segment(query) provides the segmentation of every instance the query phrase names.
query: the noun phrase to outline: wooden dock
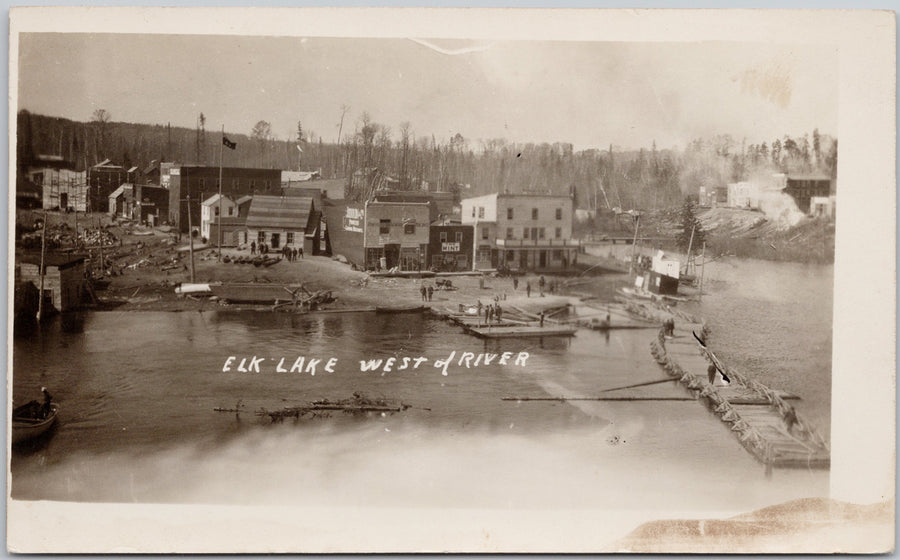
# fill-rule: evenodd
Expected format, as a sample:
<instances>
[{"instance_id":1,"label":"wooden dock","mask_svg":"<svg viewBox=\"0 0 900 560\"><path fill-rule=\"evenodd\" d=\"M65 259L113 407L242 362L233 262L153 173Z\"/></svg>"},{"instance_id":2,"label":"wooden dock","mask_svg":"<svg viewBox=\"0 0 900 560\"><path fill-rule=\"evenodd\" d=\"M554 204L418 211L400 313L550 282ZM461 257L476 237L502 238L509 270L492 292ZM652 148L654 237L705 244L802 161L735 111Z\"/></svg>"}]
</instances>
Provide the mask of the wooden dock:
<instances>
[{"instance_id":1,"label":"wooden dock","mask_svg":"<svg viewBox=\"0 0 900 560\"><path fill-rule=\"evenodd\" d=\"M785 401L800 398L795 395L774 390L727 367L705 346L699 343L689 329L687 335L666 340L661 329L658 336L651 343L651 352L656 360L669 375L676 378L736 434L738 440L747 451L765 465L767 474L771 474L772 468L830 468L830 451L824 439ZM732 382L726 387L714 386L708 382L707 368L714 363ZM700 330L700 324L682 324L683 328ZM705 341L705 333L699 336Z\"/></svg>"}]
</instances>

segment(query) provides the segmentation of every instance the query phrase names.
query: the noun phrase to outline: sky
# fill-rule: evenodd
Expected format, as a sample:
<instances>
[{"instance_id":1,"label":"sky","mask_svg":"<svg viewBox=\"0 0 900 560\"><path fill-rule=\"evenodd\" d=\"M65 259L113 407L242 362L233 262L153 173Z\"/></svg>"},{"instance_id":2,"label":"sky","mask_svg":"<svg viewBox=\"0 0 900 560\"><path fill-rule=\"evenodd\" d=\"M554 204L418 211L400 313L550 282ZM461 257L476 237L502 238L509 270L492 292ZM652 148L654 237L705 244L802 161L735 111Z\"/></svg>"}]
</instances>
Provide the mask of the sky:
<instances>
[{"instance_id":1,"label":"sky","mask_svg":"<svg viewBox=\"0 0 900 560\"><path fill-rule=\"evenodd\" d=\"M119 121L194 127L201 112L207 117L206 129L249 134L256 121L267 120L278 139L294 138L298 119L306 130L329 141L337 140L342 106L349 106L342 133L353 133L364 110L378 123L390 126L395 141L402 122L409 122L414 134L444 141L459 133L473 145L495 137L520 142L571 142L576 149L618 147L682 148L693 138L725 134L754 143L813 132L836 135L838 112L838 60L836 47L824 45L718 42L676 43L378 39L129 34L25 33L19 35L19 109L86 122L99 107Z\"/></svg>"}]
</instances>

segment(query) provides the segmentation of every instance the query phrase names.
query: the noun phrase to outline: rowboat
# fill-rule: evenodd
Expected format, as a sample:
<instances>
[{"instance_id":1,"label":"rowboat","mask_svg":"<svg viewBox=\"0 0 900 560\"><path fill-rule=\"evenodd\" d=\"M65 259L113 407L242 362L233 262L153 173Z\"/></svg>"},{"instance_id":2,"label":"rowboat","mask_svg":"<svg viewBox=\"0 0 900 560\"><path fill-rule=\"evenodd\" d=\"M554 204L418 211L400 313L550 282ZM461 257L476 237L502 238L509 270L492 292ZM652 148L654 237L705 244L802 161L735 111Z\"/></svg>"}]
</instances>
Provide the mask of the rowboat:
<instances>
[{"instance_id":1,"label":"rowboat","mask_svg":"<svg viewBox=\"0 0 900 560\"><path fill-rule=\"evenodd\" d=\"M408 305L406 306L376 306L375 309L377 313L409 313L422 312L425 310L425 306L421 305Z\"/></svg>"},{"instance_id":2,"label":"rowboat","mask_svg":"<svg viewBox=\"0 0 900 560\"><path fill-rule=\"evenodd\" d=\"M20 442L40 436L48 430L57 419L59 404L52 403L50 406L50 414L45 418L31 418L20 416L13 416L12 423L12 444L16 444Z\"/></svg>"}]
</instances>

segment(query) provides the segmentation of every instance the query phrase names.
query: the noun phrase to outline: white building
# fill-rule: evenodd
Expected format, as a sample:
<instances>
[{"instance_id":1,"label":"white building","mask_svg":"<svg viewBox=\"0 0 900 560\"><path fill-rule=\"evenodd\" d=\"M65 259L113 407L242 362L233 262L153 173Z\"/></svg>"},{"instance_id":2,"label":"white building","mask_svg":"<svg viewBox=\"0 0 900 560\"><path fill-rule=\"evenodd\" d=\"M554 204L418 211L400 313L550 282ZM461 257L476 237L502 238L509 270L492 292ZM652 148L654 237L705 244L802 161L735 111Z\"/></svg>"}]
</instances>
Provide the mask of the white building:
<instances>
[{"instance_id":1,"label":"white building","mask_svg":"<svg viewBox=\"0 0 900 560\"><path fill-rule=\"evenodd\" d=\"M563 270L576 263L579 244L572 237L572 227L574 212L572 196L566 195L540 194L495 194L463 199L461 203L461 223L474 226L474 270L482 270L503 267L513 270Z\"/></svg>"},{"instance_id":2,"label":"white building","mask_svg":"<svg viewBox=\"0 0 900 560\"><path fill-rule=\"evenodd\" d=\"M237 204L227 196L223 195L215 194L201 203L201 217L200 232L202 238L210 239L210 223L214 221L214 217L219 216L220 208L219 200L221 195L221 212L223 217L232 217L237 216Z\"/></svg>"}]
</instances>

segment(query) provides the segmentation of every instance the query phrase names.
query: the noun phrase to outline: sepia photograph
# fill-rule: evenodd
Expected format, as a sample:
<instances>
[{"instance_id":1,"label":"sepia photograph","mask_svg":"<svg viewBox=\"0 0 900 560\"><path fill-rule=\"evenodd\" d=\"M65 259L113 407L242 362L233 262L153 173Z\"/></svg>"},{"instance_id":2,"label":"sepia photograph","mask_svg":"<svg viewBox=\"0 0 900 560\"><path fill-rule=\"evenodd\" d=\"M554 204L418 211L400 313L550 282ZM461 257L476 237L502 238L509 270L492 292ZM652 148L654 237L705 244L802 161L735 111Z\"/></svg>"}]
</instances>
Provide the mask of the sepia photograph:
<instances>
[{"instance_id":1,"label":"sepia photograph","mask_svg":"<svg viewBox=\"0 0 900 560\"><path fill-rule=\"evenodd\" d=\"M16 8L11 11L8 237L8 551L19 552L883 552L893 550L894 362L894 19L887 12L702 12L584 10L290 9L281 10ZM860 34L874 43L869 101L847 95L860 89Z\"/></svg>"}]
</instances>

